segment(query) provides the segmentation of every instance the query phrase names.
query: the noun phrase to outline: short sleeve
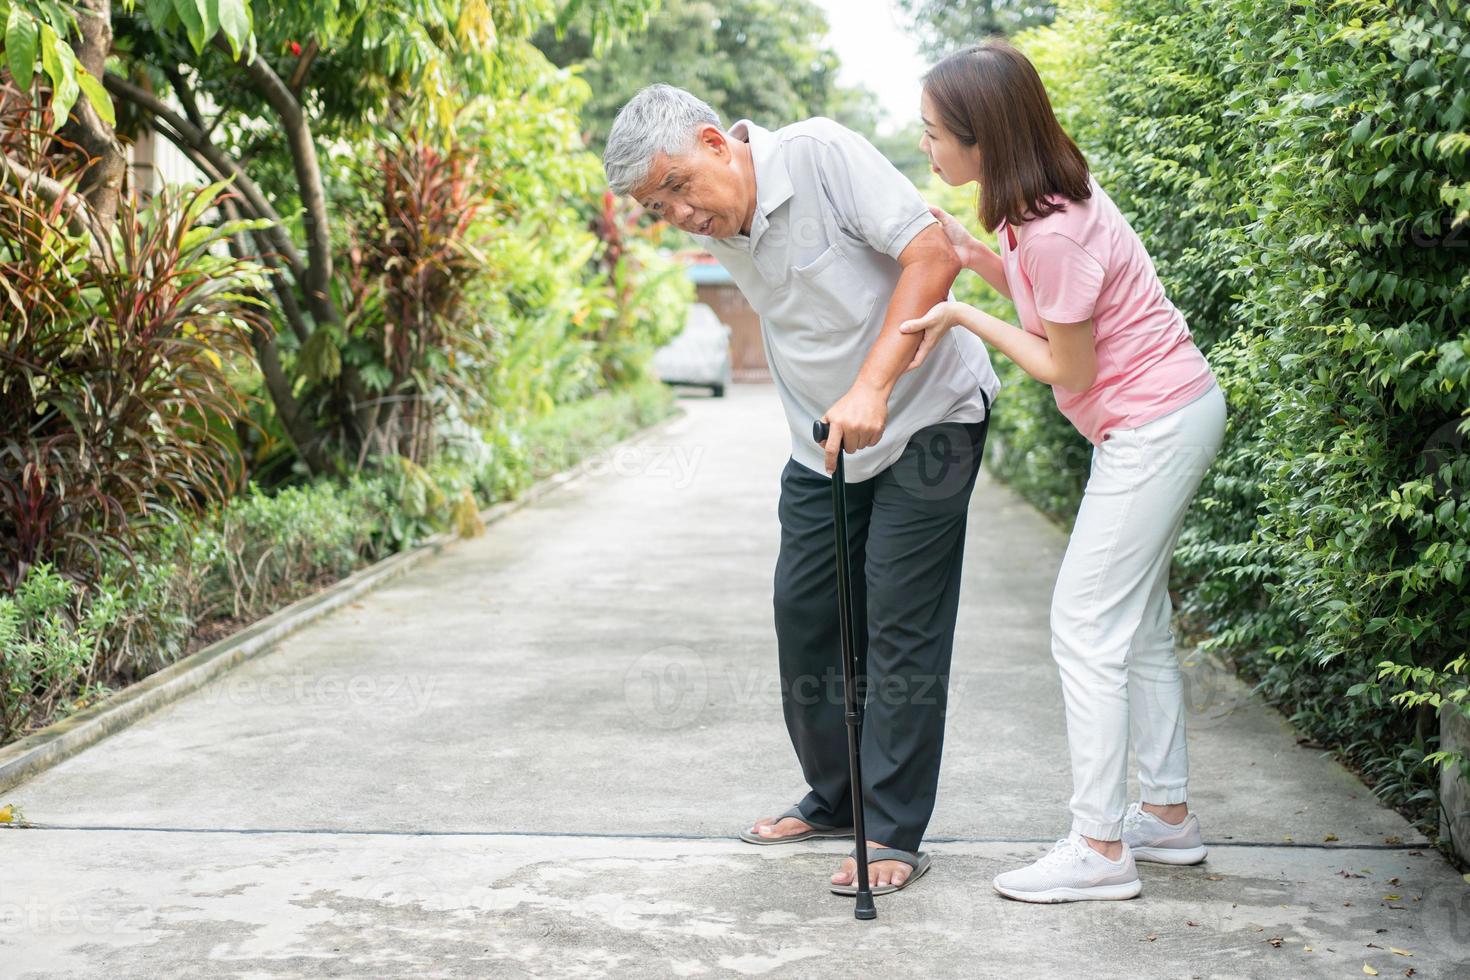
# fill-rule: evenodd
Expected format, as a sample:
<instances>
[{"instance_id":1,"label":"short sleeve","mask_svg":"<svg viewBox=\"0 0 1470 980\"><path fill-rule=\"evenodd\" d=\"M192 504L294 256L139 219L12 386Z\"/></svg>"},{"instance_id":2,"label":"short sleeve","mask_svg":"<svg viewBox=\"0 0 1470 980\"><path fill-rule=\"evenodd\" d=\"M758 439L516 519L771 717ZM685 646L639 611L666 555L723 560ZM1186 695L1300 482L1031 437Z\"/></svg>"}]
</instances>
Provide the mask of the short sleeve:
<instances>
[{"instance_id":1,"label":"short sleeve","mask_svg":"<svg viewBox=\"0 0 1470 980\"><path fill-rule=\"evenodd\" d=\"M1103 284L1104 268L1093 256L1071 238L1059 233L1043 233L1022 243L1019 254L1019 260L1030 281L1037 312L1042 319L1055 323L1075 323L1091 319Z\"/></svg>"},{"instance_id":2,"label":"short sleeve","mask_svg":"<svg viewBox=\"0 0 1470 980\"><path fill-rule=\"evenodd\" d=\"M849 234L866 242L874 249L896 259L919 232L936 221L913 183L900 172L863 136L837 123L825 120L820 135L824 148L816 157L818 176L834 207L839 225Z\"/></svg>"}]
</instances>

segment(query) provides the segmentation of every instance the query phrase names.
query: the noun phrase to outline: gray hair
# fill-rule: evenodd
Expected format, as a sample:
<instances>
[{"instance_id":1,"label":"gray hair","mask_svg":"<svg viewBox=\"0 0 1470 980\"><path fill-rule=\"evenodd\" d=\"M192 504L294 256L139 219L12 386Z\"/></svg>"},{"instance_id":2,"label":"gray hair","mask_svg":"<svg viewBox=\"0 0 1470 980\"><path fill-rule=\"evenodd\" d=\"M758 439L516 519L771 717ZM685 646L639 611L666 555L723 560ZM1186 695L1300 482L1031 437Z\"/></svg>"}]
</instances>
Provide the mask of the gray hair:
<instances>
[{"instance_id":1,"label":"gray hair","mask_svg":"<svg viewBox=\"0 0 1470 980\"><path fill-rule=\"evenodd\" d=\"M697 128L705 124L721 127L720 117L708 104L686 91L660 82L643 88L619 111L612 126L603 155L604 167L609 186L616 195L628 195L646 179L654 158L660 151L675 158L694 148Z\"/></svg>"}]
</instances>

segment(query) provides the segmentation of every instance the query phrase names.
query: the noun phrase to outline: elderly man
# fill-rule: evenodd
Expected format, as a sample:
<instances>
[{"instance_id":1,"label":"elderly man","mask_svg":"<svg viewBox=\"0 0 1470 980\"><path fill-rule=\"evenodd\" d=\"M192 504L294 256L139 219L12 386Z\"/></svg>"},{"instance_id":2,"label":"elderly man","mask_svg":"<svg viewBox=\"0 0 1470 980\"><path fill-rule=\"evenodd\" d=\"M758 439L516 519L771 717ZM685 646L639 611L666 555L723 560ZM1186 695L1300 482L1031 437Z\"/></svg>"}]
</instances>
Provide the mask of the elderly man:
<instances>
[{"instance_id":1,"label":"elderly man","mask_svg":"<svg viewBox=\"0 0 1470 980\"><path fill-rule=\"evenodd\" d=\"M868 679L862 728L863 796L875 895L902 888L930 866L919 848L933 810L938 779L968 503L982 454L990 404L1000 387L983 344L969 331L951 331L919 367L908 371L920 338L897 329L944 299L961 266L956 253L915 188L861 136L828 119L816 118L771 131L743 119L726 131L712 108L689 93L665 84L641 90L617 115L603 161L611 188L697 238L726 267L760 317L766 354L790 429L792 454L781 475L781 542L773 587L785 721L810 792L783 815L759 820L740 836L759 845L851 835L852 802L842 701L830 483L839 447L844 447L854 604L868 626L856 639ZM833 892L852 894L856 863L850 856L830 879ZM812 442L812 420L831 423L825 446Z\"/></svg>"}]
</instances>

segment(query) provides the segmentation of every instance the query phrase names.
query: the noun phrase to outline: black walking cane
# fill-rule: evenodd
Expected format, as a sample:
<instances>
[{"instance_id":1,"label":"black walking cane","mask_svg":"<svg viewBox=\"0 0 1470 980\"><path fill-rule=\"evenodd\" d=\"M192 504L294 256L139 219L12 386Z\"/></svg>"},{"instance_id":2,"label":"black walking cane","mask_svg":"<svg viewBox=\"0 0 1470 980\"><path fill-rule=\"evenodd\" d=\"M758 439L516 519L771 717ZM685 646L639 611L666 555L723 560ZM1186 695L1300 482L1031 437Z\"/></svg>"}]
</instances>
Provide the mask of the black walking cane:
<instances>
[{"instance_id":1,"label":"black walking cane","mask_svg":"<svg viewBox=\"0 0 1470 980\"><path fill-rule=\"evenodd\" d=\"M854 917L860 920L874 920L877 915L868 875L867 844L864 821L860 751L861 727L857 685L861 672L857 659L845 499L843 450L840 445L831 490L834 514L840 635L844 685L845 718L848 736L849 760L857 868L855 883L857 887ZM820 445L826 442L830 429L828 422L817 420L813 425L813 437Z\"/></svg>"}]
</instances>

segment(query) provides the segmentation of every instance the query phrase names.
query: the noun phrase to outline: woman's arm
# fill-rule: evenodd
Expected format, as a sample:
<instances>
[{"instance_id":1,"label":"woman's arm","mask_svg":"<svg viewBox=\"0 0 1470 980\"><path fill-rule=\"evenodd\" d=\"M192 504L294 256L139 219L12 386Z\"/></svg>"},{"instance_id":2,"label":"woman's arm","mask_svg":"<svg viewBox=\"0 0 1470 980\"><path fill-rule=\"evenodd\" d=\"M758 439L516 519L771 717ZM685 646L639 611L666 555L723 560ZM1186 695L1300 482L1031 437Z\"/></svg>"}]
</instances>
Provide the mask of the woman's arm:
<instances>
[{"instance_id":1,"label":"woman's arm","mask_svg":"<svg viewBox=\"0 0 1470 980\"><path fill-rule=\"evenodd\" d=\"M906 322L899 327L903 333L923 332L925 336L908 370L918 367L950 327L957 325L964 327L1004 354L1031 376L1042 382L1071 391L1083 391L1091 387L1096 378L1097 366L1091 319L1075 323L1056 323L1042 320L1047 336L1042 338L963 303L944 302L935 305L924 317Z\"/></svg>"},{"instance_id":2,"label":"woman's arm","mask_svg":"<svg viewBox=\"0 0 1470 980\"><path fill-rule=\"evenodd\" d=\"M965 267L977 273L994 289L1008 299L1012 299L1000 257L986 245L977 239L956 219L942 209L931 206L930 211L939 222L943 231L955 249Z\"/></svg>"}]
</instances>

